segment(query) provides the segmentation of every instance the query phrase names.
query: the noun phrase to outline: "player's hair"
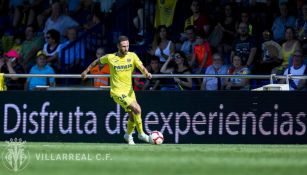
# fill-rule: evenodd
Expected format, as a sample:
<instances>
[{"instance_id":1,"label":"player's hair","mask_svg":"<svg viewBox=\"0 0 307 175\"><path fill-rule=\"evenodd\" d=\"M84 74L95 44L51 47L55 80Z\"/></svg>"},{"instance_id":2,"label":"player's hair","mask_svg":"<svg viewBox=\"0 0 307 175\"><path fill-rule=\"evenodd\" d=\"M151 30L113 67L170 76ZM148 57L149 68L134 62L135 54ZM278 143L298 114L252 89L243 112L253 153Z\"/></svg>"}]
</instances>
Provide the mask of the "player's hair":
<instances>
[{"instance_id":1,"label":"player's hair","mask_svg":"<svg viewBox=\"0 0 307 175\"><path fill-rule=\"evenodd\" d=\"M127 36L122 35L118 37L118 41L117 44L119 44L123 41L128 41L129 40Z\"/></svg>"}]
</instances>

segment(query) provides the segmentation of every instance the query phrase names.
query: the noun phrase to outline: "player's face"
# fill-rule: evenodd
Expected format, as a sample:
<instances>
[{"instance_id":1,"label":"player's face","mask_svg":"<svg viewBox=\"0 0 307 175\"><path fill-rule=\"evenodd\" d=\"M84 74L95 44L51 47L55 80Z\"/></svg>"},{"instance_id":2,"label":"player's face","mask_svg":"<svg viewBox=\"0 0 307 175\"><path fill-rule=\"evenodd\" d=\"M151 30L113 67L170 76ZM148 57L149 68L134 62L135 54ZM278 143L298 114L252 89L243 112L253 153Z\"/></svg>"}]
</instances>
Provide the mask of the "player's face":
<instances>
[{"instance_id":1,"label":"player's face","mask_svg":"<svg viewBox=\"0 0 307 175\"><path fill-rule=\"evenodd\" d=\"M129 49L129 41L127 40L128 41L123 41L119 43L118 47L120 54L125 55L128 53Z\"/></svg>"}]
</instances>

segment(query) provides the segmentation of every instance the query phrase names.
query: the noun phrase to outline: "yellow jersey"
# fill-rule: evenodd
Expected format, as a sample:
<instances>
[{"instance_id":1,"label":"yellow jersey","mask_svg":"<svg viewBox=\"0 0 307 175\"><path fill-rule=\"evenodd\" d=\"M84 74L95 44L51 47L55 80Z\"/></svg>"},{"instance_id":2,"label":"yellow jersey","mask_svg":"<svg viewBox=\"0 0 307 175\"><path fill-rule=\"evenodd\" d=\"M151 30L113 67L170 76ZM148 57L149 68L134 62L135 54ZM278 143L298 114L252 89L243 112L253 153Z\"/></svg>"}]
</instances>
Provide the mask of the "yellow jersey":
<instances>
[{"instance_id":1,"label":"yellow jersey","mask_svg":"<svg viewBox=\"0 0 307 175\"><path fill-rule=\"evenodd\" d=\"M142 63L139 58L136 54L132 52L128 52L125 56L121 57L118 56L117 53L112 54L108 54L100 58L100 63L103 64L107 64L109 65L110 73L110 78L111 94L113 93L117 93L128 92L132 90L133 90L132 83L132 74L134 70L135 66L140 69L140 67Z\"/></svg>"},{"instance_id":2,"label":"yellow jersey","mask_svg":"<svg viewBox=\"0 0 307 175\"><path fill-rule=\"evenodd\" d=\"M154 26L157 27L160 25L165 25L168 27L172 25L173 21L174 13L175 13L175 9L177 2L177 0L157 0L156 7L156 12L155 17Z\"/></svg>"}]
</instances>

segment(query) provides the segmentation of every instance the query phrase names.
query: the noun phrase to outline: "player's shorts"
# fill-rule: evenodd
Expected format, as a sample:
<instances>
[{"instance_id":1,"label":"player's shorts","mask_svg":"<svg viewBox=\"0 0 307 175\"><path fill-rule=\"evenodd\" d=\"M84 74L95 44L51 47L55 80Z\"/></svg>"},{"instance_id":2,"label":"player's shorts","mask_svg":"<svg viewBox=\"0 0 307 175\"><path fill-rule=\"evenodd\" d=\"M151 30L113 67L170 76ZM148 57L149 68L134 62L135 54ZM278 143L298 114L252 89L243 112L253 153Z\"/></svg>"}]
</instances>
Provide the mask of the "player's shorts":
<instances>
[{"instance_id":1,"label":"player's shorts","mask_svg":"<svg viewBox=\"0 0 307 175\"><path fill-rule=\"evenodd\" d=\"M115 102L121 106L126 112L131 112L131 109L128 109L128 106L134 101L136 101L136 97L134 92L132 89L131 91L127 93L128 92L119 93L121 92L115 93L111 93L111 96Z\"/></svg>"}]
</instances>

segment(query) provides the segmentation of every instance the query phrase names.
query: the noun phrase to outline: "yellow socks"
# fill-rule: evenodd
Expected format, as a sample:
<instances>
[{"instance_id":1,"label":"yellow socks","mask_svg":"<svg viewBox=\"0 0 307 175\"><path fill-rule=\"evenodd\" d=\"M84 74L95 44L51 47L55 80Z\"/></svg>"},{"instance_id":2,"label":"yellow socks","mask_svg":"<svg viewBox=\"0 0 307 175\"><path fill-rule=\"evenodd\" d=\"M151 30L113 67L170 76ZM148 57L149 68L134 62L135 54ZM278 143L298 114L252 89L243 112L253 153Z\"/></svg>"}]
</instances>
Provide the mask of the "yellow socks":
<instances>
[{"instance_id":1,"label":"yellow socks","mask_svg":"<svg viewBox=\"0 0 307 175\"><path fill-rule=\"evenodd\" d=\"M128 119L127 128L127 134L130 135L131 135L134 130L135 126L136 126L135 122L130 121L130 119Z\"/></svg>"},{"instance_id":2,"label":"yellow socks","mask_svg":"<svg viewBox=\"0 0 307 175\"><path fill-rule=\"evenodd\" d=\"M140 134L144 133L143 129L142 122L141 114L133 114L134 118L134 123L135 121L136 128L138 132L138 134Z\"/></svg>"}]
</instances>

